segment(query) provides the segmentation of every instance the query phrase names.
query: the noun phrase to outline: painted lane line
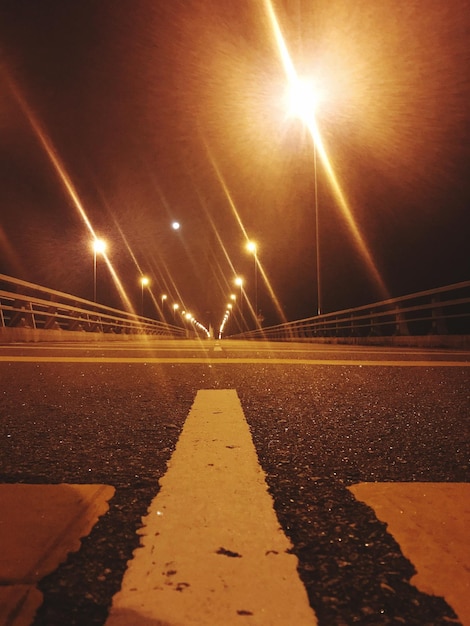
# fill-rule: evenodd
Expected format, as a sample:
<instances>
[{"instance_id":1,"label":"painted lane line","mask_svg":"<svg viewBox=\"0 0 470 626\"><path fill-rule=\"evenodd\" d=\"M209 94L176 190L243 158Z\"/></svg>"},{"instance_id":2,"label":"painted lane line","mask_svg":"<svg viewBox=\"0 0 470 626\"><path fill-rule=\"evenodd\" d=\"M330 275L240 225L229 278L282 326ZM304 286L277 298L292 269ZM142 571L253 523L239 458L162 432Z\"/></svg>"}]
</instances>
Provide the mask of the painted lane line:
<instances>
[{"instance_id":1,"label":"painted lane line","mask_svg":"<svg viewBox=\"0 0 470 626\"><path fill-rule=\"evenodd\" d=\"M442 596L454 610L462 624L470 625L470 544L468 531L470 527L470 483L414 483L361 483L348 487L355 497L373 508L378 518L387 524L388 530L399 544L405 557L413 563L417 572L410 582L422 591L431 595Z\"/></svg>"},{"instance_id":2,"label":"painted lane line","mask_svg":"<svg viewBox=\"0 0 470 626\"><path fill-rule=\"evenodd\" d=\"M73 356L10 356L0 355L0 362L39 363L88 363L101 364L122 363L173 364L198 364L221 365L241 364L284 365L314 365L384 367L470 367L470 361L418 360L420 361L339 359L299 359L267 358L236 358L224 357L218 358L198 357L114 357L98 356L94 357L90 356L85 357Z\"/></svg>"},{"instance_id":3,"label":"painted lane line","mask_svg":"<svg viewBox=\"0 0 470 626\"><path fill-rule=\"evenodd\" d=\"M0 625L5 626L26 626L33 623L35 614L44 599L37 586L38 581L58 567L66 558L69 553L79 550L81 538L88 535L100 516L104 515L109 508L108 502L114 495L114 487L107 485L80 485L62 484L56 485L0 484Z\"/></svg>"},{"instance_id":4,"label":"painted lane line","mask_svg":"<svg viewBox=\"0 0 470 626\"><path fill-rule=\"evenodd\" d=\"M64 344L56 345L40 343L34 344L3 344L0 349L8 351L29 351L33 353L39 351L61 351L65 349L70 352L126 352L145 353L149 355L162 352L173 353L195 352L228 351L232 353L255 352L259 354L332 354L340 354L348 351L347 348L332 346L325 348L317 346L288 347L277 344L270 347L255 346L251 345L247 347L223 344L224 348L217 342L207 346L180 344L171 343L137 344L118 344L114 342L110 344ZM399 356L415 356L419 355L424 358L430 355L437 356L446 356L448 360L452 355L470 360L470 351L461 349L457 350L433 348L394 348L390 349L384 348L361 346L355 346L354 351L361 354Z\"/></svg>"},{"instance_id":5,"label":"painted lane line","mask_svg":"<svg viewBox=\"0 0 470 626\"><path fill-rule=\"evenodd\" d=\"M161 490L152 502L141 532L141 547L136 550L125 574L120 592L115 595L106 626L125 626L136 623L175 625L267 625L294 624L298 626L311 626L318 624L296 570L297 558L287 552L291 546L279 525L236 390L224 390L200 390L189 414L166 473L160 482Z\"/></svg>"}]
</instances>

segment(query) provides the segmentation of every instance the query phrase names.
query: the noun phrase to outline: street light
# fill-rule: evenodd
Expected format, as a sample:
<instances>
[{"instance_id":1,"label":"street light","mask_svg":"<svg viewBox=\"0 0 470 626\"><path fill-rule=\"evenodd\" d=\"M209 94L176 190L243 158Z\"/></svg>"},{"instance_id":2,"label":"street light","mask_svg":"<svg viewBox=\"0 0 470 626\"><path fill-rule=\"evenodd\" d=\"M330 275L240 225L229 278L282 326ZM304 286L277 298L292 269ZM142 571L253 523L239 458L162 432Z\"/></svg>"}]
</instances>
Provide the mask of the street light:
<instances>
[{"instance_id":1,"label":"street light","mask_svg":"<svg viewBox=\"0 0 470 626\"><path fill-rule=\"evenodd\" d=\"M246 248L249 252L253 254L254 262L254 280L255 302L255 308L254 306L255 314L255 324L258 325L258 287L257 282L258 284L257 273L258 273L257 268L258 263L257 254L257 244L253 241L248 241Z\"/></svg>"},{"instance_id":2,"label":"street light","mask_svg":"<svg viewBox=\"0 0 470 626\"><path fill-rule=\"evenodd\" d=\"M161 295L161 301L162 317L163 321L166 321L164 311L164 304L168 297L165 293Z\"/></svg>"},{"instance_id":3,"label":"street light","mask_svg":"<svg viewBox=\"0 0 470 626\"><path fill-rule=\"evenodd\" d=\"M319 218L318 197L317 174L317 151L315 138L313 138L314 158L314 200L315 222L316 253L316 267L317 289L317 314L321 315L321 291L320 256L319 233Z\"/></svg>"},{"instance_id":4,"label":"street light","mask_svg":"<svg viewBox=\"0 0 470 626\"><path fill-rule=\"evenodd\" d=\"M244 281L242 277L239 277L237 276L234 281L235 285L236 285L240 287L240 305L241 307L243 292L243 287Z\"/></svg>"},{"instance_id":5,"label":"street light","mask_svg":"<svg viewBox=\"0 0 470 626\"><path fill-rule=\"evenodd\" d=\"M174 303L172 306L173 312L173 320L175 321L176 316L176 312L179 308L179 304L178 303Z\"/></svg>"},{"instance_id":6,"label":"street light","mask_svg":"<svg viewBox=\"0 0 470 626\"><path fill-rule=\"evenodd\" d=\"M321 94L314 87L313 83L307 79L301 78L294 74L290 77L289 88L287 93L289 114L293 117L296 117L308 128L313 140L314 189L314 198L316 261L317 308L317 314L321 315L321 283L320 260L319 229L318 191L317 182L317 139L319 134L315 116L315 111L321 99Z\"/></svg>"},{"instance_id":7,"label":"street light","mask_svg":"<svg viewBox=\"0 0 470 626\"><path fill-rule=\"evenodd\" d=\"M97 277L97 255L105 253L106 247L106 243L103 239L95 238L93 242L93 300L95 303L97 299L96 293Z\"/></svg>"},{"instance_id":8,"label":"street light","mask_svg":"<svg viewBox=\"0 0 470 626\"><path fill-rule=\"evenodd\" d=\"M239 286L240 290L240 301L239 305L240 317L240 322L241 330L244 325L243 308L243 287L244 281L242 277L237 276L234 281L235 285Z\"/></svg>"},{"instance_id":9,"label":"street light","mask_svg":"<svg viewBox=\"0 0 470 626\"><path fill-rule=\"evenodd\" d=\"M141 284L141 314L143 317L144 313L144 287L148 286L150 282L149 278L145 276L142 276L140 280Z\"/></svg>"}]
</instances>

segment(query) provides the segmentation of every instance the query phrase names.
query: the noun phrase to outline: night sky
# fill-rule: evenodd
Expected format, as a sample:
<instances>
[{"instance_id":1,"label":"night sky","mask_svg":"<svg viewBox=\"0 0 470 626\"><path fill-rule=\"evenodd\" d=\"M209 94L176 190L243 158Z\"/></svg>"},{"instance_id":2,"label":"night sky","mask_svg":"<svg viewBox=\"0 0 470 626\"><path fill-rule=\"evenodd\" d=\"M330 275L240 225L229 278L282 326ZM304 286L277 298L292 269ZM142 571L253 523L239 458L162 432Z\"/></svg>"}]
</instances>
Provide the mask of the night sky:
<instances>
[{"instance_id":1,"label":"night sky","mask_svg":"<svg viewBox=\"0 0 470 626\"><path fill-rule=\"evenodd\" d=\"M282 320L272 294L288 320L304 318L316 314L315 177L313 140L300 120L288 118L285 99L286 77L263 0L0 0L0 272L90 299L93 294L92 234L76 204L82 207L94 232L108 242L107 254L131 302L138 309L141 296L139 276L148 275L157 302L164 291L170 303L179 302L204 324L218 326L231 293L240 294L233 282L236 275L244 276L247 296L254 302L254 259L245 249L247 238L257 241L259 261L273 291L258 271L258 303L267 325ZM297 73L313 78L321 96L315 114L325 148L363 245L359 244L320 161L317 172L322 312L334 311L469 279L470 119L470 0L276 0L273 5ZM98 301L121 309L124 305L104 261L98 258ZM151 300L146 297L145 315L157 315ZM174 219L182 223L179 232L170 227Z\"/></svg>"}]
</instances>

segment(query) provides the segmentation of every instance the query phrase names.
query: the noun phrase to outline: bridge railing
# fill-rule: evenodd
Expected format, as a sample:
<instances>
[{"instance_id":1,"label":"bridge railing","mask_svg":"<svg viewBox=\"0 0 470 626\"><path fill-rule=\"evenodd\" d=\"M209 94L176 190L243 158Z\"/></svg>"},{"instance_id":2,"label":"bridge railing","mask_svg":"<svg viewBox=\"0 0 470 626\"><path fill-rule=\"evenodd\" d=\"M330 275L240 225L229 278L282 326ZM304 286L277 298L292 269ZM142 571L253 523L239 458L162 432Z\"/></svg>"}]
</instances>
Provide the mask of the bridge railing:
<instances>
[{"instance_id":1,"label":"bridge railing","mask_svg":"<svg viewBox=\"0 0 470 626\"><path fill-rule=\"evenodd\" d=\"M248 331L236 336L251 339L261 338L275 340L307 340L311 338L329 337L356 338L383 338L390 337L470 335L470 280L448 286L378 302L368 305L320 315L296 321Z\"/></svg>"},{"instance_id":2,"label":"bridge railing","mask_svg":"<svg viewBox=\"0 0 470 626\"><path fill-rule=\"evenodd\" d=\"M8 276L0 274L0 329L15 328L22 328L36 330L48 330L81 331L85 333L99 332L120 335L151 335L175 337L186 337L186 332L184 328L116 309Z\"/></svg>"}]
</instances>

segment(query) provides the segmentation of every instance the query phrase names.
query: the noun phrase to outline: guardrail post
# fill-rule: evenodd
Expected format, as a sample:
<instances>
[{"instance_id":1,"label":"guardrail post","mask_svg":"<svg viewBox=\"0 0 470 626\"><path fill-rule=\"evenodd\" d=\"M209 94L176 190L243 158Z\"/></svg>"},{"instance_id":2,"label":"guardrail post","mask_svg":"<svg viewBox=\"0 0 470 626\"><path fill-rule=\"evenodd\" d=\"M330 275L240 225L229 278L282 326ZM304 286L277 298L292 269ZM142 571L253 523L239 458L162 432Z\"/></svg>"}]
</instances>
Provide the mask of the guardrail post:
<instances>
[{"instance_id":1,"label":"guardrail post","mask_svg":"<svg viewBox=\"0 0 470 626\"><path fill-rule=\"evenodd\" d=\"M101 317L98 315L92 315L88 314L87 317L87 327L90 333L91 332L103 332L103 329Z\"/></svg>"},{"instance_id":2,"label":"guardrail post","mask_svg":"<svg viewBox=\"0 0 470 626\"><path fill-rule=\"evenodd\" d=\"M443 310L441 306L432 306L432 315L431 330L431 334L444 335L448 333L444 317ZM433 305L440 302L439 296L433 296L432 301Z\"/></svg>"},{"instance_id":3,"label":"guardrail post","mask_svg":"<svg viewBox=\"0 0 470 626\"><path fill-rule=\"evenodd\" d=\"M349 335L352 337L356 337L358 334L356 330L354 322L355 320L353 313L352 315L351 313L350 318Z\"/></svg>"},{"instance_id":4,"label":"guardrail post","mask_svg":"<svg viewBox=\"0 0 470 626\"><path fill-rule=\"evenodd\" d=\"M376 315L376 310L372 309L370 315L370 325L369 336L373 337L377 337L382 335L381 330Z\"/></svg>"},{"instance_id":5,"label":"guardrail post","mask_svg":"<svg viewBox=\"0 0 470 626\"><path fill-rule=\"evenodd\" d=\"M67 329L71 331L84 331L84 328L81 320L83 319L82 316L79 316L79 319L71 319L68 324Z\"/></svg>"},{"instance_id":6,"label":"guardrail post","mask_svg":"<svg viewBox=\"0 0 470 626\"><path fill-rule=\"evenodd\" d=\"M57 313L57 311L56 307L49 307L46 314L46 320L44 325L44 329L60 329L60 327L59 322L58 322L56 317Z\"/></svg>"},{"instance_id":7,"label":"guardrail post","mask_svg":"<svg viewBox=\"0 0 470 626\"><path fill-rule=\"evenodd\" d=\"M395 335L403 336L407 336L411 333L409 333L408 325L405 318L403 313L399 307L395 307L394 313L395 317Z\"/></svg>"},{"instance_id":8,"label":"guardrail post","mask_svg":"<svg viewBox=\"0 0 470 626\"><path fill-rule=\"evenodd\" d=\"M13 306L16 310L15 314L10 318L9 326L16 326L36 329L36 325L35 321L34 314L31 302L26 303L21 300L14 300Z\"/></svg>"}]
</instances>

